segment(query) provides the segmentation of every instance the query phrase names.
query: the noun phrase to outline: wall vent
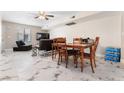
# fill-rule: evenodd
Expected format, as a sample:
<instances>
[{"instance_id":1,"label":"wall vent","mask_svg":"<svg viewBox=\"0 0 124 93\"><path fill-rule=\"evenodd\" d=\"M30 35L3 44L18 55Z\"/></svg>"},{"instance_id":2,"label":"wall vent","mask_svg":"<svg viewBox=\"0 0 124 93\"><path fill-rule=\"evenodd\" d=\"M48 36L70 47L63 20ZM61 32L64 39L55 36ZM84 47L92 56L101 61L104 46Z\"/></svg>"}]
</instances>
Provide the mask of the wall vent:
<instances>
[{"instance_id":1,"label":"wall vent","mask_svg":"<svg viewBox=\"0 0 124 93\"><path fill-rule=\"evenodd\" d=\"M68 23L65 25L69 26L74 25L77 23L73 22Z\"/></svg>"}]
</instances>

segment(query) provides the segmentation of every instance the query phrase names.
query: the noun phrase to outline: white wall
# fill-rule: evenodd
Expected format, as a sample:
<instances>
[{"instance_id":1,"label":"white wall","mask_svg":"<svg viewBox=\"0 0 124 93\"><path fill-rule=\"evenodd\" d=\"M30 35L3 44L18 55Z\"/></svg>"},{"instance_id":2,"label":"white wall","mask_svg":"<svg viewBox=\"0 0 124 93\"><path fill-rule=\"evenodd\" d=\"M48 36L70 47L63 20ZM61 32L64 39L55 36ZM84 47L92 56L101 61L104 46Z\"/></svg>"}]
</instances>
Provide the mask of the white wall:
<instances>
[{"instance_id":1,"label":"white wall","mask_svg":"<svg viewBox=\"0 0 124 93\"><path fill-rule=\"evenodd\" d=\"M122 32L121 39L122 40L121 45L122 43L121 56L122 60L120 61L124 62L124 12L121 13L122 21L121 20L122 26L121 24L122 28Z\"/></svg>"},{"instance_id":2,"label":"white wall","mask_svg":"<svg viewBox=\"0 0 124 93\"><path fill-rule=\"evenodd\" d=\"M100 36L100 41L99 46L97 52L97 53L101 55L102 54L104 54L104 48L109 46L116 47L121 47L121 16L119 15L115 15L117 16L111 16L98 19L95 19L90 21L90 20L86 22L81 23L71 26L65 26L57 28L52 29L50 32L50 34L51 38L58 37L63 36L61 37L65 37L67 38L67 42L72 42L73 38L76 37L80 37L84 38L86 37L95 38L96 36Z\"/></svg>"},{"instance_id":3,"label":"white wall","mask_svg":"<svg viewBox=\"0 0 124 93\"><path fill-rule=\"evenodd\" d=\"M3 51L5 49L11 49L16 46L17 46L16 43L16 42L18 39L18 31L24 31L25 28L29 28L31 31L31 44L33 45L39 42L36 40L36 33L39 32L45 32L41 30L41 27L34 26L22 24L14 23L12 22L2 21L2 47Z\"/></svg>"},{"instance_id":4,"label":"white wall","mask_svg":"<svg viewBox=\"0 0 124 93\"><path fill-rule=\"evenodd\" d=\"M0 55L1 53L2 48L1 50L2 47L2 35L1 24L1 15L0 17Z\"/></svg>"}]
</instances>

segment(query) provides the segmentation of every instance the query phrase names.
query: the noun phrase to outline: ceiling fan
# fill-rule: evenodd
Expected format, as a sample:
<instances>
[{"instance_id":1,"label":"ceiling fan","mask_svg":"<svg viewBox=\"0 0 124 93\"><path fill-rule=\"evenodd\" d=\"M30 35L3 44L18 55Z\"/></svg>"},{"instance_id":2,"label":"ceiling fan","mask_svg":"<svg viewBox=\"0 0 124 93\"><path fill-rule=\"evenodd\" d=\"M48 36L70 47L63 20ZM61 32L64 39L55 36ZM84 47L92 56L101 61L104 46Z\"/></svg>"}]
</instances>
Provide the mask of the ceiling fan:
<instances>
[{"instance_id":1,"label":"ceiling fan","mask_svg":"<svg viewBox=\"0 0 124 93\"><path fill-rule=\"evenodd\" d=\"M39 11L38 16L35 17L35 19L39 18L40 19L44 19L49 20L49 17L53 18L55 16L53 15L48 15L43 11Z\"/></svg>"}]
</instances>

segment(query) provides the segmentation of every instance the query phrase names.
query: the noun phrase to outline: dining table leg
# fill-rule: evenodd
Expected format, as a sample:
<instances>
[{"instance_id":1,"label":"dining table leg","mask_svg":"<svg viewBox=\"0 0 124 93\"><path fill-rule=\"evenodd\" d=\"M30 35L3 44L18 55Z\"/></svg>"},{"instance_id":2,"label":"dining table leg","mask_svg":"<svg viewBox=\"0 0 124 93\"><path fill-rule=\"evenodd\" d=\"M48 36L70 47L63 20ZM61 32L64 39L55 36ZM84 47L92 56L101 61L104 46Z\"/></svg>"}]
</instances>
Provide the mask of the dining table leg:
<instances>
[{"instance_id":1,"label":"dining table leg","mask_svg":"<svg viewBox=\"0 0 124 93\"><path fill-rule=\"evenodd\" d=\"M93 66L94 60L94 52L93 47L90 47L90 61L92 72L95 73L94 70Z\"/></svg>"},{"instance_id":2,"label":"dining table leg","mask_svg":"<svg viewBox=\"0 0 124 93\"><path fill-rule=\"evenodd\" d=\"M53 49L53 45L52 47L52 59L53 61L54 50Z\"/></svg>"},{"instance_id":3,"label":"dining table leg","mask_svg":"<svg viewBox=\"0 0 124 93\"><path fill-rule=\"evenodd\" d=\"M84 48L82 46L80 49L81 55L80 59L81 57L81 72L83 72L83 67L84 61L83 63L84 59Z\"/></svg>"}]
</instances>

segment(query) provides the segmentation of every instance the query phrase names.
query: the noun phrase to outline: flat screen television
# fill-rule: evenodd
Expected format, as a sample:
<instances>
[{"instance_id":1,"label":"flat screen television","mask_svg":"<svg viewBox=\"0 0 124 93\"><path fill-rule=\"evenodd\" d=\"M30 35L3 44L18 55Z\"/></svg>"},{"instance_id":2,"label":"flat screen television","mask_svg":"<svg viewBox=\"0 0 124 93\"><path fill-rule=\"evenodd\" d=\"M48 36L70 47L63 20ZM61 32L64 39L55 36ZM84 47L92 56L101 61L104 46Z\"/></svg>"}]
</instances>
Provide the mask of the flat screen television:
<instances>
[{"instance_id":1,"label":"flat screen television","mask_svg":"<svg viewBox=\"0 0 124 93\"><path fill-rule=\"evenodd\" d=\"M36 40L45 39L49 39L49 33L36 33Z\"/></svg>"}]
</instances>

